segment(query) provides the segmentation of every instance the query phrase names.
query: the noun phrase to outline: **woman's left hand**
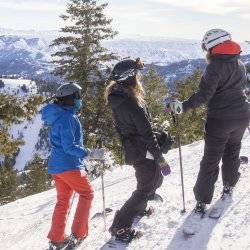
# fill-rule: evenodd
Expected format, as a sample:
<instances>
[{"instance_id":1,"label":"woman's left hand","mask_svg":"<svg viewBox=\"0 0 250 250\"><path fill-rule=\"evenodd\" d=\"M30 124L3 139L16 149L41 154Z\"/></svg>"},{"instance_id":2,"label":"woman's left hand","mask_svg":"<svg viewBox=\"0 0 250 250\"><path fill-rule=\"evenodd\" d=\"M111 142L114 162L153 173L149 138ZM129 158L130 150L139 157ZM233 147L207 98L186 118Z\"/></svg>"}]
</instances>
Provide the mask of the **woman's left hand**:
<instances>
[{"instance_id":1,"label":"woman's left hand","mask_svg":"<svg viewBox=\"0 0 250 250\"><path fill-rule=\"evenodd\" d=\"M183 107L182 102L180 102L180 101L176 99L172 101L169 103L169 106L172 112L176 114L180 114L183 113Z\"/></svg>"}]
</instances>

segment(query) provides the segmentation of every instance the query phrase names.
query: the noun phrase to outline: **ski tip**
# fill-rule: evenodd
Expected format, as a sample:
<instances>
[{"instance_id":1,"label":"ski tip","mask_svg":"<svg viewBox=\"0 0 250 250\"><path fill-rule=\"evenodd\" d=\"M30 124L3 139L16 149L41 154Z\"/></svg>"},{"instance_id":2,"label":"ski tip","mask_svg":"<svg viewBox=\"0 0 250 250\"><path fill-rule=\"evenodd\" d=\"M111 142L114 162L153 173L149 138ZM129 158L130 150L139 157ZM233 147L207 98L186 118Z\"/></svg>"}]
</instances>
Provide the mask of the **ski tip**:
<instances>
[{"instance_id":1,"label":"ski tip","mask_svg":"<svg viewBox=\"0 0 250 250\"><path fill-rule=\"evenodd\" d=\"M186 209L183 209L179 212L182 214L186 213Z\"/></svg>"},{"instance_id":2,"label":"ski tip","mask_svg":"<svg viewBox=\"0 0 250 250\"><path fill-rule=\"evenodd\" d=\"M186 231L184 230L182 231L184 236L188 238L189 238L195 235L195 232L190 231Z\"/></svg>"}]
</instances>

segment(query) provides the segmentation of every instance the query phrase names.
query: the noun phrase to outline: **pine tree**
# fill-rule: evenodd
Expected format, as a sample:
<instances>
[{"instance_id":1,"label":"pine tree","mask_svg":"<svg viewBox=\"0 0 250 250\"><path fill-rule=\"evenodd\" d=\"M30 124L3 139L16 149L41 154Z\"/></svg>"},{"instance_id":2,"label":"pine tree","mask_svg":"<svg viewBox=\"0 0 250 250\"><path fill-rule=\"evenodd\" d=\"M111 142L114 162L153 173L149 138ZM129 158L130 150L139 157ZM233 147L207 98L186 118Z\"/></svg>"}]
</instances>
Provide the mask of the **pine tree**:
<instances>
[{"instance_id":1,"label":"pine tree","mask_svg":"<svg viewBox=\"0 0 250 250\"><path fill-rule=\"evenodd\" d=\"M10 126L15 123L19 123L25 119L31 119L37 112L38 107L42 102L42 96L32 96L25 100L16 98L18 97L7 95L9 94L4 94L0 93L0 119L1 123L0 130L0 156L10 156L14 154L22 144L22 140L18 139L12 139L8 132Z\"/></svg>"},{"instance_id":2,"label":"pine tree","mask_svg":"<svg viewBox=\"0 0 250 250\"><path fill-rule=\"evenodd\" d=\"M25 119L31 119L37 112L38 107L42 101L42 97L38 96L33 96L28 98L24 100L17 97L6 94L0 93L0 155L4 160L2 166L0 166L0 204L4 204L11 201L15 200L17 196L18 191L17 189L18 185L17 181L17 171L13 169L15 162L15 157L19 150L19 148L24 142L20 139L13 139L9 133L9 129L12 124L21 122Z\"/></svg>"},{"instance_id":3,"label":"pine tree","mask_svg":"<svg viewBox=\"0 0 250 250\"><path fill-rule=\"evenodd\" d=\"M8 160L7 158L4 163L0 168L0 191L1 189L0 196L0 205L2 205L15 200L16 199L17 181L17 171L13 169L13 167Z\"/></svg>"},{"instance_id":4,"label":"pine tree","mask_svg":"<svg viewBox=\"0 0 250 250\"><path fill-rule=\"evenodd\" d=\"M25 195L30 195L45 191L49 189L51 181L49 175L47 174L46 163L45 161L41 159L38 155L35 155L31 163L27 166L26 183L24 190Z\"/></svg>"},{"instance_id":5,"label":"pine tree","mask_svg":"<svg viewBox=\"0 0 250 250\"><path fill-rule=\"evenodd\" d=\"M149 108L151 114L155 121L156 120L159 124L159 125L163 123L166 119L166 117L164 109L164 100L168 92L167 87L167 85L163 78L158 74L154 66L152 64L144 77L143 78L143 84L146 96L145 100Z\"/></svg>"},{"instance_id":6,"label":"pine tree","mask_svg":"<svg viewBox=\"0 0 250 250\"><path fill-rule=\"evenodd\" d=\"M182 144L188 144L198 140L202 139L204 134L204 122L206 111L206 107L202 106L194 110L189 111L180 115L179 117L180 123L180 131L182 139ZM187 100L194 92L198 90L198 86L201 78L202 73L198 70L195 70L192 75L181 81L177 83L176 88L176 92L179 94L178 99L182 101ZM171 122L171 131L173 135L176 135L178 131L176 125L173 120L169 115L169 119Z\"/></svg>"},{"instance_id":7,"label":"pine tree","mask_svg":"<svg viewBox=\"0 0 250 250\"><path fill-rule=\"evenodd\" d=\"M16 97L7 95L8 94L1 94L0 92L0 119L1 123L0 132L0 156L9 156L16 152L21 144L22 144L22 140L13 140L10 136L8 132L8 130L9 126L13 123L18 123L25 114L24 110L22 108L21 103Z\"/></svg>"},{"instance_id":8,"label":"pine tree","mask_svg":"<svg viewBox=\"0 0 250 250\"><path fill-rule=\"evenodd\" d=\"M107 18L104 13L107 4L99 4L94 0L70 0L65 15L61 15L61 18L65 21L71 21L73 25L68 25L61 29L62 34L64 35L54 40L51 46L55 46L61 48L53 55L56 59L53 61L57 66L54 73L63 77L70 81L73 81L79 84L83 90L83 95L84 107L81 113L81 121L83 122L86 133L86 139L88 142L88 137L90 133L95 133L97 128L102 128L100 122L106 114L105 113L104 98L98 98L101 99L97 102L96 97L99 96L103 88L104 82L104 65L117 57L101 45L104 40L111 39L117 34L111 27L112 19Z\"/></svg>"}]
</instances>

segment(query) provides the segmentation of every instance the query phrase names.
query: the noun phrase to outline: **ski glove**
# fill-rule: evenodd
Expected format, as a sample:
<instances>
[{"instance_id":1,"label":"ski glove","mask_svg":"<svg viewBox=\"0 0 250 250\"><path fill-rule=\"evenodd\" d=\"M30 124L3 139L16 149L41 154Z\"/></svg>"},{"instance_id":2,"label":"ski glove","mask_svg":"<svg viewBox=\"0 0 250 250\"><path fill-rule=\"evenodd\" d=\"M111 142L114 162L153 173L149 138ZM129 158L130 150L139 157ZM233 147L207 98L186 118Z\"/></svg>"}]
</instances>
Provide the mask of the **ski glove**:
<instances>
[{"instance_id":1,"label":"ski glove","mask_svg":"<svg viewBox=\"0 0 250 250\"><path fill-rule=\"evenodd\" d=\"M87 161L88 160L104 160L105 156L104 158L105 150L101 148L102 149L88 149Z\"/></svg>"},{"instance_id":2,"label":"ski glove","mask_svg":"<svg viewBox=\"0 0 250 250\"><path fill-rule=\"evenodd\" d=\"M181 101L180 103L180 101L176 99L176 100L171 101L169 104L169 106L172 112L176 114L180 114L183 113L183 106Z\"/></svg>"},{"instance_id":3,"label":"ski glove","mask_svg":"<svg viewBox=\"0 0 250 250\"><path fill-rule=\"evenodd\" d=\"M158 160L158 165L160 166L161 172L162 175L165 176L169 175L171 173L171 169L169 165L163 156Z\"/></svg>"}]
</instances>

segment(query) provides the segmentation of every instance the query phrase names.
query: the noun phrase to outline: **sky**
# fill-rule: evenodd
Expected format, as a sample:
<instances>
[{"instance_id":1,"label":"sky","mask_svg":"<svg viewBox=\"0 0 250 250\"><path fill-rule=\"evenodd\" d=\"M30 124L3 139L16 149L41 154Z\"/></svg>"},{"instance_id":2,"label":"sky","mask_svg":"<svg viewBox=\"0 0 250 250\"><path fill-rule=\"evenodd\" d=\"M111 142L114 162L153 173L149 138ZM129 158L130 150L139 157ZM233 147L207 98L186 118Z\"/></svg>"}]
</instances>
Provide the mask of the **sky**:
<instances>
[{"instance_id":1,"label":"sky","mask_svg":"<svg viewBox=\"0 0 250 250\"><path fill-rule=\"evenodd\" d=\"M105 11L108 16L113 18L113 28L118 31L120 37L136 36L138 35L142 36L167 37L193 39L201 39L204 33L211 28L222 28L227 30L232 33L234 40L239 41L250 40L250 0L155 0L99 0L110 3ZM65 13L67 0L0 0L0 28L20 29L25 30L29 29L42 30L53 30L58 29L64 25L63 21L59 19L59 15Z\"/></svg>"}]
</instances>

